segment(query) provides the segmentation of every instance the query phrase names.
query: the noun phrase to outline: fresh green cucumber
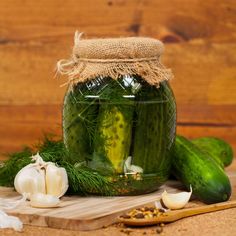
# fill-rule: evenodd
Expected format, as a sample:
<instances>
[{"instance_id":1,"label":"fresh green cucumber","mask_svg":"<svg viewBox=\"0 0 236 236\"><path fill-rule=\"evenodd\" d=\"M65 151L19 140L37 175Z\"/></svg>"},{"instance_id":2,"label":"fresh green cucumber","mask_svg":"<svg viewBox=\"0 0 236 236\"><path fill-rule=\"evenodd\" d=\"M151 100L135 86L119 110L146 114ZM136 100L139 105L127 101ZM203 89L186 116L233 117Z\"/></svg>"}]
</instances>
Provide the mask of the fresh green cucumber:
<instances>
[{"instance_id":1,"label":"fresh green cucumber","mask_svg":"<svg viewBox=\"0 0 236 236\"><path fill-rule=\"evenodd\" d=\"M175 142L175 146L173 150L172 161L172 173L189 189L192 185L193 192L199 199L206 203L214 203L226 201L228 200L231 194L231 187L230 182L227 176L224 171L207 153L203 152L195 145L192 142L181 136L177 136Z\"/></svg>"},{"instance_id":2,"label":"fresh green cucumber","mask_svg":"<svg viewBox=\"0 0 236 236\"><path fill-rule=\"evenodd\" d=\"M232 163L233 159L233 152L232 148L228 143L221 139L213 137L200 137L202 138L193 139L192 142L193 143L199 147L202 150L208 153L220 166L225 167L229 166Z\"/></svg>"}]
</instances>

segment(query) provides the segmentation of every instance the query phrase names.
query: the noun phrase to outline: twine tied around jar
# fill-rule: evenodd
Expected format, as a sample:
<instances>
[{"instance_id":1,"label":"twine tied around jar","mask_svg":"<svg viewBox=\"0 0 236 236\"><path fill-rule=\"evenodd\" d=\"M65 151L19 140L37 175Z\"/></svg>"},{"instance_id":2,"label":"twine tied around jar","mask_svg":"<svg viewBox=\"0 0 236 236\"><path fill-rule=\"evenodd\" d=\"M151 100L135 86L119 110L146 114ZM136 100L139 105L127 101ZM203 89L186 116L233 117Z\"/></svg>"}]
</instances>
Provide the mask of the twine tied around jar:
<instances>
[{"instance_id":1,"label":"twine tied around jar","mask_svg":"<svg viewBox=\"0 0 236 236\"><path fill-rule=\"evenodd\" d=\"M153 38L137 37L117 38L95 39L81 39L82 34L77 31L75 33L73 50L71 58L67 60L65 58L57 62L57 72L64 75L68 75L68 82L64 84L74 85L75 84L85 82L100 77L109 77L116 80L121 76L128 75L139 75L151 85L159 87L160 82L171 79L173 76L171 70L164 67L159 60L164 50L164 46L162 42Z\"/></svg>"}]
</instances>

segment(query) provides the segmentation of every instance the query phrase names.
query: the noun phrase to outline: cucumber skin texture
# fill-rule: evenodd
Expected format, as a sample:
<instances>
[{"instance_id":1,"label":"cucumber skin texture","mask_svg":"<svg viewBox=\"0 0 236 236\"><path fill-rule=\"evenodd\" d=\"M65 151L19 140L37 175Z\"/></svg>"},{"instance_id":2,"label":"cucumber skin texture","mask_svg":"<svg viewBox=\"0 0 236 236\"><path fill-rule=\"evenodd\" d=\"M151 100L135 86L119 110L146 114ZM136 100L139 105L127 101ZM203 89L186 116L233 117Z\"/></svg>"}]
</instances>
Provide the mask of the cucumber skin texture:
<instances>
[{"instance_id":1,"label":"cucumber skin texture","mask_svg":"<svg viewBox=\"0 0 236 236\"><path fill-rule=\"evenodd\" d=\"M97 128L95 137L94 142L94 156L101 156L99 158L110 162L113 168L116 173L123 173L123 166L125 161L129 155L130 148L131 142L132 126L133 110L133 106L127 105L118 106L110 104L101 104L99 110Z\"/></svg>"},{"instance_id":2,"label":"cucumber skin texture","mask_svg":"<svg viewBox=\"0 0 236 236\"><path fill-rule=\"evenodd\" d=\"M64 99L63 114L63 137L64 143L68 151L73 155L73 159L66 161L70 161L73 164L77 162L81 162L86 161L91 154L92 144L91 146L91 141L88 134L88 129L87 131L85 120L90 113L96 112L97 107L94 105L88 106L88 104L82 104L78 102L80 97L79 92L75 89L67 92Z\"/></svg>"},{"instance_id":3,"label":"cucumber skin texture","mask_svg":"<svg viewBox=\"0 0 236 236\"><path fill-rule=\"evenodd\" d=\"M149 97L153 97L153 99L159 99L160 103L148 104L138 104L136 108L137 114L137 119L136 126L134 130L134 140L132 156L132 163L139 166L143 168L144 173L159 173L159 175L163 177L163 182L167 179L170 173L171 163L171 158L170 154L173 146L176 130L175 122L176 120L176 106L173 93L168 83L162 83L158 89L155 88L147 87L145 91ZM162 102L166 100L168 102Z\"/></svg>"},{"instance_id":4,"label":"cucumber skin texture","mask_svg":"<svg viewBox=\"0 0 236 236\"><path fill-rule=\"evenodd\" d=\"M202 150L206 152L214 158L215 160L220 166L225 167L229 166L232 163L233 159L233 152L232 148L228 143L221 139L213 137L203 137L199 138L191 140L192 142L193 143L199 147Z\"/></svg>"},{"instance_id":5,"label":"cucumber skin texture","mask_svg":"<svg viewBox=\"0 0 236 236\"><path fill-rule=\"evenodd\" d=\"M193 191L194 195L204 202L208 204L226 201L228 200L231 194L231 187L230 182L227 176L222 168L215 163L210 156L203 152L195 145L185 138L181 136L177 136L175 141L175 145L172 154L172 173L189 189L191 184Z\"/></svg>"}]
</instances>

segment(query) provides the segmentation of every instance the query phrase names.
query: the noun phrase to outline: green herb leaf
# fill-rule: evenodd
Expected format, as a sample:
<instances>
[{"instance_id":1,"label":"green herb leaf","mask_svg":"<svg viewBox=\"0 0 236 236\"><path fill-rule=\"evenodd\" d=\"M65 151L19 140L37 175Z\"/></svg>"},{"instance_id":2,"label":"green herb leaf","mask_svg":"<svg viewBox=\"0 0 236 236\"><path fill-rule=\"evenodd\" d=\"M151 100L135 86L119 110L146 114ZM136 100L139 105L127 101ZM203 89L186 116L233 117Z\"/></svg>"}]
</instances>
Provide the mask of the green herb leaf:
<instances>
[{"instance_id":1,"label":"green herb leaf","mask_svg":"<svg viewBox=\"0 0 236 236\"><path fill-rule=\"evenodd\" d=\"M60 140L55 141L50 137L46 136L43 141L36 146L38 150L44 161L48 161L56 163L57 165L66 169L68 177L69 183L69 189L67 193L84 195L88 194L111 195L115 195L115 189L113 183L108 179L110 178L104 176L90 168L82 164L80 166L77 162L76 166L71 164L67 161L74 157L69 153L65 147L63 142ZM3 163L0 168L0 185L3 186L14 187L14 179L17 173L25 166L33 162L31 158L33 154L33 149L29 147L25 147L22 151L9 154L7 154L8 160Z\"/></svg>"}]
</instances>

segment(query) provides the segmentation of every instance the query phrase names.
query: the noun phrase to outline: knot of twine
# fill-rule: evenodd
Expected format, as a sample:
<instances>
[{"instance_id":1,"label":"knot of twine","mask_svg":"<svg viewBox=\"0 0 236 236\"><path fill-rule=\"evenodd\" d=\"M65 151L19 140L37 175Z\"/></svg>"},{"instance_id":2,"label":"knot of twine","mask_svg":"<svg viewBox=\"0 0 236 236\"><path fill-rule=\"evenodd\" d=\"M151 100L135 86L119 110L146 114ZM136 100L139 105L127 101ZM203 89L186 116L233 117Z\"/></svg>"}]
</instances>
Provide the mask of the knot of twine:
<instances>
[{"instance_id":1,"label":"knot of twine","mask_svg":"<svg viewBox=\"0 0 236 236\"><path fill-rule=\"evenodd\" d=\"M72 54L71 59L62 59L58 61L56 67L57 73L64 75L70 75L73 69L73 67L77 65L78 61L78 57L74 54ZM74 37L74 46L78 46L80 41L80 39L83 34L83 32L80 32L76 31Z\"/></svg>"}]
</instances>

